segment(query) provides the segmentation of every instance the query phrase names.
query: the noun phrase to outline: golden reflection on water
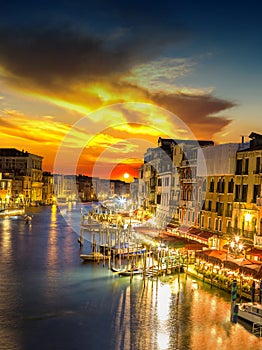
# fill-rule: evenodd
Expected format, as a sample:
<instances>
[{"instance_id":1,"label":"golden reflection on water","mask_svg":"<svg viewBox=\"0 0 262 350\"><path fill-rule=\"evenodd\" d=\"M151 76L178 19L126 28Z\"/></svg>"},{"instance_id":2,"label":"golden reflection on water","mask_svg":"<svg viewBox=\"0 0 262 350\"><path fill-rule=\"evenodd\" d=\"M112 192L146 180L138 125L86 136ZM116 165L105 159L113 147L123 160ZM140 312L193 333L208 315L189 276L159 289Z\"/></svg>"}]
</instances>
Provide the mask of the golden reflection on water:
<instances>
[{"instance_id":1,"label":"golden reflection on water","mask_svg":"<svg viewBox=\"0 0 262 350\"><path fill-rule=\"evenodd\" d=\"M51 208L50 223L49 235L48 240L47 260L47 264L49 268L47 270L49 275L52 277L52 270L53 272L52 266L55 266L58 260L58 256L57 251L58 247L57 226L57 209L55 205L54 204Z\"/></svg>"},{"instance_id":2,"label":"golden reflection on water","mask_svg":"<svg viewBox=\"0 0 262 350\"><path fill-rule=\"evenodd\" d=\"M171 283L160 283L160 281L155 281L147 280L144 285L142 279L134 281L123 291L119 301L117 314L115 322L116 345L115 349L156 350L172 350L176 349L183 350L235 350L244 349L261 350L261 340L250 333L241 324L232 324L230 321L230 303L214 293L213 295L202 289L192 290L190 279L186 280L183 278L180 285L176 279ZM132 288L140 288L137 294L133 293Z\"/></svg>"},{"instance_id":3,"label":"golden reflection on water","mask_svg":"<svg viewBox=\"0 0 262 350\"><path fill-rule=\"evenodd\" d=\"M1 246L0 245L1 250L1 254L2 258L7 258L10 256L11 244L11 236L10 227L11 225L9 217L4 219L2 219L2 227L3 231L1 237L2 237Z\"/></svg>"},{"instance_id":4,"label":"golden reflection on water","mask_svg":"<svg viewBox=\"0 0 262 350\"><path fill-rule=\"evenodd\" d=\"M158 321L157 342L160 350L165 349L166 349L169 343L168 320L169 322L169 303L170 289L170 285L166 284L162 286L162 287L158 289L158 294L156 295L157 299L157 311L156 309Z\"/></svg>"},{"instance_id":5,"label":"golden reflection on water","mask_svg":"<svg viewBox=\"0 0 262 350\"><path fill-rule=\"evenodd\" d=\"M2 262L4 266L0 266L0 334L0 349L19 349L19 345L21 342L19 331L14 327L12 322L10 322L9 317L15 313L13 304L17 307L19 303L16 293L17 292L15 283L12 282L11 274L13 274L12 263L13 258L14 260L13 254L11 224L11 218L4 218L1 222L1 236L0 253L1 259L0 263Z\"/></svg>"}]
</instances>

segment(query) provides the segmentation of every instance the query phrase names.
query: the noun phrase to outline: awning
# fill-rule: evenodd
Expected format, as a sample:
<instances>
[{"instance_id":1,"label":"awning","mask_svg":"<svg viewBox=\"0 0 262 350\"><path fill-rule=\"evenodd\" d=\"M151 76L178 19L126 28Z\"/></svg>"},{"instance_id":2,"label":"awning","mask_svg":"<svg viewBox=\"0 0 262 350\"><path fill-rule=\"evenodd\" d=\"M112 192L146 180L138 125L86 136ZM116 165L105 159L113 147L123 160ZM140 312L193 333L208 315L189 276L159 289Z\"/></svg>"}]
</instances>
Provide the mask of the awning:
<instances>
[{"instance_id":1,"label":"awning","mask_svg":"<svg viewBox=\"0 0 262 350\"><path fill-rule=\"evenodd\" d=\"M199 235L198 236L206 240L207 242L208 240L208 239L214 236L216 236L216 234L208 231L201 231Z\"/></svg>"},{"instance_id":2,"label":"awning","mask_svg":"<svg viewBox=\"0 0 262 350\"><path fill-rule=\"evenodd\" d=\"M178 228L178 225L176 224L170 223L166 225L166 228L169 229L173 229Z\"/></svg>"},{"instance_id":3,"label":"awning","mask_svg":"<svg viewBox=\"0 0 262 350\"><path fill-rule=\"evenodd\" d=\"M246 255L255 256L260 257L258 258L262 258L262 250L257 248L251 248L250 250L246 251Z\"/></svg>"},{"instance_id":4,"label":"awning","mask_svg":"<svg viewBox=\"0 0 262 350\"><path fill-rule=\"evenodd\" d=\"M226 258L226 253L222 251L216 250L210 249L212 250L205 250L196 254L196 257L198 257L202 259L211 263L221 265L222 263Z\"/></svg>"},{"instance_id":5,"label":"awning","mask_svg":"<svg viewBox=\"0 0 262 350\"><path fill-rule=\"evenodd\" d=\"M207 247L207 245L205 244L197 242L194 242L190 241L192 242L187 242L185 246L185 248L188 250L197 251L204 250L202 249Z\"/></svg>"},{"instance_id":6,"label":"awning","mask_svg":"<svg viewBox=\"0 0 262 350\"><path fill-rule=\"evenodd\" d=\"M250 265L245 265L240 267L240 271L244 274L246 275L250 275L255 278L257 278L259 273L261 269L261 264L248 264Z\"/></svg>"},{"instance_id":7,"label":"awning","mask_svg":"<svg viewBox=\"0 0 262 350\"><path fill-rule=\"evenodd\" d=\"M177 228L179 232L184 233L188 231L189 229L189 227L187 226L181 226Z\"/></svg>"},{"instance_id":8,"label":"awning","mask_svg":"<svg viewBox=\"0 0 262 350\"><path fill-rule=\"evenodd\" d=\"M212 237L216 235L215 233L207 231L204 231L200 229L191 227L186 233L185 231L185 237L191 238L195 240L199 240L205 243Z\"/></svg>"}]
</instances>

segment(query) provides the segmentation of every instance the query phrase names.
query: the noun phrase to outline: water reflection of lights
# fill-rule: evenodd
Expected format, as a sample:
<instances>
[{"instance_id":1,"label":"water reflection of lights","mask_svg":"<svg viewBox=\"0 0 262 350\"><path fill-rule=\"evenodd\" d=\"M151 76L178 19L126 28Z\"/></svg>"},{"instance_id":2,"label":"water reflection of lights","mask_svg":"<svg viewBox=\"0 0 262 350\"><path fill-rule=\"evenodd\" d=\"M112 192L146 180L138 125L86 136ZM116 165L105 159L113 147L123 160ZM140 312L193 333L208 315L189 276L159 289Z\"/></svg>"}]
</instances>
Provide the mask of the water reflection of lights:
<instances>
[{"instance_id":1,"label":"water reflection of lights","mask_svg":"<svg viewBox=\"0 0 262 350\"><path fill-rule=\"evenodd\" d=\"M48 251L47 258L47 262L49 266L54 266L56 263L58 258L57 253L57 247L58 247L57 243L57 239L56 222L57 221L56 210L57 210L55 205L53 205L51 209L51 223L49 233ZM51 270L49 267L48 271L50 272Z\"/></svg>"},{"instance_id":2,"label":"water reflection of lights","mask_svg":"<svg viewBox=\"0 0 262 350\"><path fill-rule=\"evenodd\" d=\"M10 229L11 223L9 218L4 218L2 222L3 223L2 228L3 228L2 241L2 253L1 255L9 254L11 244L11 240Z\"/></svg>"},{"instance_id":3,"label":"water reflection of lights","mask_svg":"<svg viewBox=\"0 0 262 350\"><path fill-rule=\"evenodd\" d=\"M170 285L168 284L164 284L158 289L157 302L157 315L159 323L159 329L157 333L157 340L159 347L159 349L166 349L168 346L169 340L168 323L167 325L169 318L169 310L170 298L169 298L171 290L170 289Z\"/></svg>"},{"instance_id":4,"label":"water reflection of lights","mask_svg":"<svg viewBox=\"0 0 262 350\"><path fill-rule=\"evenodd\" d=\"M159 349L160 350L168 349L169 341L169 336L168 332L158 332L157 338Z\"/></svg>"},{"instance_id":5,"label":"water reflection of lights","mask_svg":"<svg viewBox=\"0 0 262 350\"><path fill-rule=\"evenodd\" d=\"M129 287L124 291L122 292L119 301L117 313L117 316L115 320L115 329L117 329L115 340L116 344L119 349L123 348L123 344L127 349L131 348L130 345L130 332L131 326L130 322L131 318L131 304L130 291L130 287Z\"/></svg>"},{"instance_id":6,"label":"water reflection of lights","mask_svg":"<svg viewBox=\"0 0 262 350\"><path fill-rule=\"evenodd\" d=\"M158 291L158 298L157 302L158 308L158 316L160 321L165 321L168 319L169 309L169 298L166 297L169 295L170 295L170 286L167 284L161 286Z\"/></svg>"},{"instance_id":7,"label":"water reflection of lights","mask_svg":"<svg viewBox=\"0 0 262 350\"><path fill-rule=\"evenodd\" d=\"M57 209L56 205L52 205L51 210L51 223L57 222L56 221Z\"/></svg>"},{"instance_id":8,"label":"water reflection of lights","mask_svg":"<svg viewBox=\"0 0 262 350\"><path fill-rule=\"evenodd\" d=\"M180 282L177 278L171 285L170 283L171 293L174 294L178 294L180 292L181 288Z\"/></svg>"}]
</instances>

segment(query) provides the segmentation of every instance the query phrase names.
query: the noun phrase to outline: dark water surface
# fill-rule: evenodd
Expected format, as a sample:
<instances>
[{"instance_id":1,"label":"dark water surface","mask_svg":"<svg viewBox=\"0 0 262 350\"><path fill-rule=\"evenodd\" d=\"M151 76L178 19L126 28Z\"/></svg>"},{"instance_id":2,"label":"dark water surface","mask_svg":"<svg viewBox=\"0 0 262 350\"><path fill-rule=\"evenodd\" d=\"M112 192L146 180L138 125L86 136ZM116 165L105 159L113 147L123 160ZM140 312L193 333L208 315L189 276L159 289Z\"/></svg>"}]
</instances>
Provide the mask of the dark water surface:
<instances>
[{"instance_id":1,"label":"dark water surface","mask_svg":"<svg viewBox=\"0 0 262 350\"><path fill-rule=\"evenodd\" d=\"M32 225L26 225L21 218L0 219L0 350L24 349L29 350L55 349L72 350L92 349L125 350L158 350L167 349L194 350L217 349L222 350L247 349L262 350L262 340L254 336L241 325L230 323L230 296L199 282L199 289L192 291L192 280L182 275L179 284L176 276L169 278L169 284L158 281L146 280L145 286L141 277L135 276L131 284L129 277L120 277L113 275L106 264L89 262L83 264L79 257L80 251L73 225L61 215L56 206L29 209L33 217ZM87 250L86 243L82 251Z\"/></svg>"}]
</instances>

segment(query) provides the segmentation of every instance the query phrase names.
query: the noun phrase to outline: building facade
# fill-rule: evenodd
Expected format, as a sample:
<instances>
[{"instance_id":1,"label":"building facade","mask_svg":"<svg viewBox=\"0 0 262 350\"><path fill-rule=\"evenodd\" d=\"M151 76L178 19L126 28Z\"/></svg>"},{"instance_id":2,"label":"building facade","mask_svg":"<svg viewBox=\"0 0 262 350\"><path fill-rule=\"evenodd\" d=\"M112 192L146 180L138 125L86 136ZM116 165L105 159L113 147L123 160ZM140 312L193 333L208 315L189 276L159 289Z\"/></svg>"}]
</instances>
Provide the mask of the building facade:
<instances>
[{"instance_id":1,"label":"building facade","mask_svg":"<svg viewBox=\"0 0 262 350\"><path fill-rule=\"evenodd\" d=\"M43 157L23 151L12 148L0 148L0 171L2 174L2 179L10 179L12 184L11 197L10 201L11 201L10 205L36 205L40 203L42 199L42 189L43 185L42 178L43 173L42 168L42 161Z\"/></svg>"}]
</instances>

